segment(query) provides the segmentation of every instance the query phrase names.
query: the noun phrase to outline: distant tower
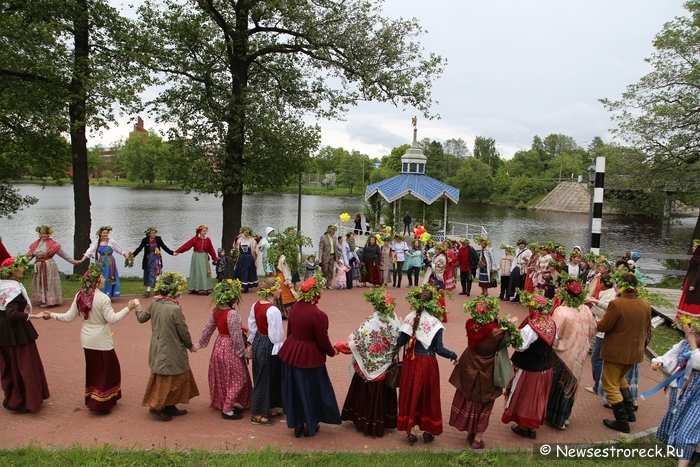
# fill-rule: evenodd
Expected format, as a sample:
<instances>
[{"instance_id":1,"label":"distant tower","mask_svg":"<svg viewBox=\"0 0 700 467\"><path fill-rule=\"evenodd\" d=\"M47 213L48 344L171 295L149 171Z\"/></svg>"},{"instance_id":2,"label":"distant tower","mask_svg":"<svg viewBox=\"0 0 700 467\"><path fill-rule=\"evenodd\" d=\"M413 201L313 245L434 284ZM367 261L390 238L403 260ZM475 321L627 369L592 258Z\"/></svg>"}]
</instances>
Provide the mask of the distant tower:
<instances>
[{"instance_id":1,"label":"distant tower","mask_svg":"<svg viewBox=\"0 0 700 467\"><path fill-rule=\"evenodd\" d=\"M129 138L139 135L144 143L148 136L148 132L145 128L143 119L139 116L137 116L137 122L134 126L134 130L129 133Z\"/></svg>"},{"instance_id":2,"label":"distant tower","mask_svg":"<svg viewBox=\"0 0 700 467\"><path fill-rule=\"evenodd\" d=\"M417 121L416 117L412 117L412 123L414 127L413 132L413 141L411 146L401 158L402 166L402 174L406 174L425 175L425 166L427 159L417 142Z\"/></svg>"}]
</instances>

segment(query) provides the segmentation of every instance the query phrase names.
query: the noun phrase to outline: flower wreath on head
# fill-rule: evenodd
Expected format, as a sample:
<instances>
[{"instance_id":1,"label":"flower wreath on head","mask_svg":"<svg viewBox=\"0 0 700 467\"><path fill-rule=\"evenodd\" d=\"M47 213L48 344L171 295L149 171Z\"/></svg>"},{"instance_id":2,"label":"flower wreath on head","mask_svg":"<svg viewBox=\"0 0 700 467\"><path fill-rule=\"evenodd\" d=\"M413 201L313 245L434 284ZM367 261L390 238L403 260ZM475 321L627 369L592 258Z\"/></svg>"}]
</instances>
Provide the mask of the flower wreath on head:
<instances>
[{"instance_id":1,"label":"flower wreath on head","mask_svg":"<svg viewBox=\"0 0 700 467\"><path fill-rule=\"evenodd\" d=\"M269 297L277 290L281 287L281 282L279 278L276 278L274 285L271 286L265 289L261 288L256 292L261 298L266 299Z\"/></svg>"},{"instance_id":2,"label":"flower wreath on head","mask_svg":"<svg viewBox=\"0 0 700 467\"><path fill-rule=\"evenodd\" d=\"M209 226L201 224L203 225L199 225L196 229L196 234L198 234L203 230L208 230L208 227Z\"/></svg>"},{"instance_id":3,"label":"flower wreath on head","mask_svg":"<svg viewBox=\"0 0 700 467\"><path fill-rule=\"evenodd\" d=\"M157 279L154 291L155 292L162 296L169 296L175 298L180 295L180 293L186 289L188 281L180 272L166 272L157 278Z\"/></svg>"},{"instance_id":4,"label":"flower wreath on head","mask_svg":"<svg viewBox=\"0 0 700 467\"><path fill-rule=\"evenodd\" d=\"M4 260L0 268L0 278L6 278L10 276L10 273L20 268L25 269L29 266L29 258L25 255L18 255L15 257L10 257Z\"/></svg>"},{"instance_id":5,"label":"flower wreath on head","mask_svg":"<svg viewBox=\"0 0 700 467\"><path fill-rule=\"evenodd\" d=\"M591 252L584 254L582 258L584 262L591 262L591 261L595 263L597 262L597 256L595 253Z\"/></svg>"},{"instance_id":6,"label":"flower wreath on head","mask_svg":"<svg viewBox=\"0 0 700 467\"><path fill-rule=\"evenodd\" d=\"M151 231L152 232L156 232L157 234L157 228L153 226L150 226L146 228L144 232L144 236L148 237Z\"/></svg>"},{"instance_id":7,"label":"flower wreath on head","mask_svg":"<svg viewBox=\"0 0 700 467\"><path fill-rule=\"evenodd\" d=\"M239 279L226 279L216 284L214 288L213 298L216 305L219 309L225 309L231 307L231 305L240 303L242 292L242 285Z\"/></svg>"},{"instance_id":8,"label":"flower wreath on head","mask_svg":"<svg viewBox=\"0 0 700 467\"><path fill-rule=\"evenodd\" d=\"M256 236L254 233L253 229L247 226L243 226L239 229L239 233L241 234L248 233L250 237L254 237Z\"/></svg>"},{"instance_id":9,"label":"flower wreath on head","mask_svg":"<svg viewBox=\"0 0 700 467\"><path fill-rule=\"evenodd\" d=\"M90 263L86 272L83 274L79 280L82 289L86 290L91 287L96 287L98 283L100 275L102 277L102 271L98 263Z\"/></svg>"},{"instance_id":10,"label":"flower wreath on head","mask_svg":"<svg viewBox=\"0 0 700 467\"><path fill-rule=\"evenodd\" d=\"M480 325L484 325L495 321L499 313L500 307L500 301L498 298L486 295L482 295L466 301L462 306L464 311L470 314L473 320Z\"/></svg>"},{"instance_id":11,"label":"flower wreath on head","mask_svg":"<svg viewBox=\"0 0 700 467\"><path fill-rule=\"evenodd\" d=\"M40 232L45 231L50 235L54 234L53 233L53 230L51 226L45 225L39 225L41 226L37 226L35 230L38 233L42 233Z\"/></svg>"},{"instance_id":12,"label":"flower wreath on head","mask_svg":"<svg viewBox=\"0 0 700 467\"><path fill-rule=\"evenodd\" d=\"M368 291L362 293L366 300L366 301L373 305L374 308L381 316L388 317L392 316L395 306L394 298L386 291L385 285L380 286L382 287L373 288Z\"/></svg>"},{"instance_id":13,"label":"flower wreath on head","mask_svg":"<svg viewBox=\"0 0 700 467\"><path fill-rule=\"evenodd\" d=\"M544 315L549 314L552 306L552 301L539 294L534 294L518 289L518 294L520 298L520 303L524 306L528 308L536 311Z\"/></svg>"},{"instance_id":14,"label":"flower wreath on head","mask_svg":"<svg viewBox=\"0 0 700 467\"><path fill-rule=\"evenodd\" d=\"M512 255L516 254L515 253L515 248L509 245L507 245L502 243L499 245L499 249L506 251Z\"/></svg>"},{"instance_id":15,"label":"flower wreath on head","mask_svg":"<svg viewBox=\"0 0 700 467\"><path fill-rule=\"evenodd\" d=\"M516 242L516 245L524 244L527 248L528 243L524 237L519 237Z\"/></svg>"},{"instance_id":16,"label":"flower wreath on head","mask_svg":"<svg viewBox=\"0 0 700 467\"><path fill-rule=\"evenodd\" d=\"M425 311L432 316L442 320L444 310L439 303L440 291L436 288L427 284L413 289L406 294L405 298L412 310L416 311L417 316L419 316L421 311ZM430 290L432 293L432 298L429 300L424 300L420 298L421 294L426 290Z\"/></svg>"},{"instance_id":17,"label":"flower wreath on head","mask_svg":"<svg viewBox=\"0 0 700 467\"><path fill-rule=\"evenodd\" d=\"M622 295L621 294L626 292L630 292L639 297L644 290L639 282L636 286L624 280L624 276L628 274L632 274L626 269L621 270L617 270L610 274L611 279L618 294Z\"/></svg>"},{"instance_id":18,"label":"flower wreath on head","mask_svg":"<svg viewBox=\"0 0 700 467\"><path fill-rule=\"evenodd\" d=\"M553 267L562 268L564 265L564 263L553 259L549 261L548 265L549 267Z\"/></svg>"},{"instance_id":19,"label":"flower wreath on head","mask_svg":"<svg viewBox=\"0 0 700 467\"><path fill-rule=\"evenodd\" d=\"M700 239L693 239L692 243L693 245L693 247L697 247L700 246Z\"/></svg>"},{"instance_id":20,"label":"flower wreath on head","mask_svg":"<svg viewBox=\"0 0 700 467\"><path fill-rule=\"evenodd\" d=\"M101 226L96 232L96 236L99 237L100 237L102 231L106 230L109 232L111 232L113 230L112 226Z\"/></svg>"},{"instance_id":21,"label":"flower wreath on head","mask_svg":"<svg viewBox=\"0 0 700 467\"><path fill-rule=\"evenodd\" d=\"M677 329L682 330L685 325L689 326L693 329L696 334L700 334L700 317L680 311L674 320L673 325Z\"/></svg>"},{"instance_id":22,"label":"flower wreath on head","mask_svg":"<svg viewBox=\"0 0 700 467\"><path fill-rule=\"evenodd\" d=\"M301 289L297 292L298 300L307 302L308 303L316 303L320 296L323 288L325 284L325 280L320 271L315 274L302 283Z\"/></svg>"},{"instance_id":23,"label":"flower wreath on head","mask_svg":"<svg viewBox=\"0 0 700 467\"><path fill-rule=\"evenodd\" d=\"M475 242L480 244L483 240L485 242L487 247L489 247L491 246L491 242L488 238L480 236L476 236L478 237L475 237Z\"/></svg>"},{"instance_id":24,"label":"flower wreath on head","mask_svg":"<svg viewBox=\"0 0 700 467\"><path fill-rule=\"evenodd\" d=\"M560 272L560 283L563 285L557 289L556 296L559 297L564 305L573 308L577 308L583 304L585 299L585 295L583 292L583 284L579 279L565 272Z\"/></svg>"},{"instance_id":25,"label":"flower wreath on head","mask_svg":"<svg viewBox=\"0 0 700 467\"><path fill-rule=\"evenodd\" d=\"M542 245L536 242L530 242L527 246L533 253L537 253L542 249Z\"/></svg>"}]
</instances>

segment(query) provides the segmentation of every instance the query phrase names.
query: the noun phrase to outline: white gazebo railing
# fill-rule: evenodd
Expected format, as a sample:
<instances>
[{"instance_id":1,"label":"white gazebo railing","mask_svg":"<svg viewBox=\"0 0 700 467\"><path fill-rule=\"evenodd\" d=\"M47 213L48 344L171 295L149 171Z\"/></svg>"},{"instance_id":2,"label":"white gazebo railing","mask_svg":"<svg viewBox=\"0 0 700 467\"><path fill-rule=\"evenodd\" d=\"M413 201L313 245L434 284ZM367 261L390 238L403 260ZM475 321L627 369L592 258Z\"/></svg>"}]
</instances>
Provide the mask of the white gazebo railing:
<instances>
[{"instance_id":1,"label":"white gazebo railing","mask_svg":"<svg viewBox=\"0 0 700 467\"><path fill-rule=\"evenodd\" d=\"M484 226L457 222L450 222L447 234L448 237L467 238L471 240L479 236L484 237L488 237L488 233ZM437 242L444 240L445 236L444 230L440 230L433 235Z\"/></svg>"}]
</instances>

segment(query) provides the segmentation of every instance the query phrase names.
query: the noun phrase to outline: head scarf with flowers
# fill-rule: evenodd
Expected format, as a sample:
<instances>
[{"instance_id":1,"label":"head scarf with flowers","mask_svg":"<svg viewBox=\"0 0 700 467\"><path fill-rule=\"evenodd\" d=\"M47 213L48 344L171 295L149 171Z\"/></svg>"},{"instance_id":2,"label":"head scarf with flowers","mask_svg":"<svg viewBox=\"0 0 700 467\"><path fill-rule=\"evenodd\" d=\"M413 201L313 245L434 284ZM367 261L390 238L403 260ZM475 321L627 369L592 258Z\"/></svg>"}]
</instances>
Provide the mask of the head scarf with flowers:
<instances>
[{"instance_id":1,"label":"head scarf with flowers","mask_svg":"<svg viewBox=\"0 0 700 467\"><path fill-rule=\"evenodd\" d=\"M242 285L239 279L225 279L215 285L213 294L215 305L216 303L217 308L224 310L240 303L242 292Z\"/></svg>"},{"instance_id":2,"label":"head scarf with flowers","mask_svg":"<svg viewBox=\"0 0 700 467\"><path fill-rule=\"evenodd\" d=\"M320 271L313 276L309 278L302 283L301 288L297 293L298 297L297 301L306 301L304 302L315 304L319 301L325 281Z\"/></svg>"},{"instance_id":3,"label":"head scarf with flowers","mask_svg":"<svg viewBox=\"0 0 700 467\"><path fill-rule=\"evenodd\" d=\"M585 297L582 282L577 278L565 272L560 272L560 283L564 284L557 290L556 295L561 301L563 305L572 308L578 308L583 304Z\"/></svg>"},{"instance_id":4,"label":"head scarf with flowers","mask_svg":"<svg viewBox=\"0 0 700 467\"><path fill-rule=\"evenodd\" d=\"M534 332L544 341L551 346L554 342L556 335L556 323L552 320L550 312L552 306L552 302L540 294L532 294L525 291L519 291L520 301L522 305L528 307L529 313L528 317L519 325L521 329L526 325L530 325Z\"/></svg>"},{"instance_id":5,"label":"head scarf with flowers","mask_svg":"<svg viewBox=\"0 0 700 467\"><path fill-rule=\"evenodd\" d=\"M187 287L187 280L180 272L166 272L157 278L154 292L157 293L156 300L163 299L169 299L175 301L177 304L177 298Z\"/></svg>"},{"instance_id":6,"label":"head scarf with flowers","mask_svg":"<svg viewBox=\"0 0 700 467\"><path fill-rule=\"evenodd\" d=\"M281 285L281 280L277 277L275 278L267 278L261 285L257 293L262 299L269 299L273 295L276 290L280 289Z\"/></svg>"},{"instance_id":7,"label":"head scarf with flowers","mask_svg":"<svg viewBox=\"0 0 700 467\"><path fill-rule=\"evenodd\" d=\"M32 305L28 294L24 286L21 281L11 280L3 280L9 277L11 272L22 268L26 268L29 262L27 257L23 255L19 255L16 257L9 257L0 263L0 280L0 295L0 310L6 310L6 305L17 297L22 294L27 304L27 310L30 315L32 312Z\"/></svg>"},{"instance_id":8,"label":"head scarf with flowers","mask_svg":"<svg viewBox=\"0 0 700 467\"><path fill-rule=\"evenodd\" d=\"M394 298L387 293L384 286L363 293L367 301L372 304L374 311L360 326L351 333L348 339L348 345L352 354L352 365L356 364L367 381L372 381L384 373L392 362L395 350L395 345L399 335L401 324L394 312Z\"/></svg>"},{"instance_id":9,"label":"head scarf with flowers","mask_svg":"<svg viewBox=\"0 0 700 467\"><path fill-rule=\"evenodd\" d=\"M500 327L497 321L500 308L500 302L498 298L493 297L486 295L482 295L466 301L463 305L464 312L471 314L471 318L467 320L466 328L468 339L468 347L472 348L478 344L483 339L492 335L493 330Z\"/></svg>"},{"instance_id":10,"label":"head scarf with flowers","mask_svg":"<svg viewBox=\"0 0 700 467\"><path fill-rule=\"evenodd\" d=\"M412 289L405 297L412 311L405 318L401 327L401 331L411 336L407 347L411 352L411 359L415 358L415 347L416 341L420 342L425 348L429 348L434 337L440 329L444 329L441 320L444 311L439 302L440 291L434 287L426 285Z\"/></svg>"},{"instance_id":11,"label":"head scarf with flowers","mask_svg":"<svg viewBox=\"0 0 700 467\"><path fill-rule=\"evenodd\" d=\"M87 320L89 316L89 313L92 308L96 289L102 276L102 271L98 263L91 263L86 271L80 279L81 286L80 290L76 296L75 302L79 313L83 320Z\"/></svg>"}]
</instances>

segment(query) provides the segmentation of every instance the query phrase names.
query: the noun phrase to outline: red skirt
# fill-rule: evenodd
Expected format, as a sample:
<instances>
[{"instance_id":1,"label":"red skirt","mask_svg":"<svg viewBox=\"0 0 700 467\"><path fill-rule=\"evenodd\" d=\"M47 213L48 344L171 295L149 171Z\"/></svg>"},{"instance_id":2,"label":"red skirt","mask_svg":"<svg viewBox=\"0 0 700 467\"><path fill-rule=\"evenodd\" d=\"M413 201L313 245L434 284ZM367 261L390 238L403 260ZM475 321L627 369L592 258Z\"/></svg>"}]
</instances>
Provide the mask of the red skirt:
<instances>
[{"instance_id":1,"label":"red skirt","mask_svg":"<svg viewBox=\"0 0 700 467\"><path fill-rule=\"evenodd\" d=\"M681 298L679 302L678 309L687 313L691 314L700 315L700 304L692 304L686 303L687 289L687 276L684 281Z\"/></svg>"},{"instance_id":2,"label":"red skirt","mask_svg":"<svg viewBox=\"0 0 700 467\"><path fill-rule=\"evenodd\" d=\"M527 273L523 289L524 290L529 293L533 293L535 288L534 289L534 284L531 276L530 273Z\"/></svg>"},{"instance_id":3,"label":"red skirt","mask_svg":"<svg viewBox=\"0 0 700 467\"><path fill-rule=\"evenodd\" d=\"M32 412L37 412L40 408L43 400L49 398L49 391L42 363L35 341L24 345L0 346L0 381L4 395L4 399L8 406L15 409L26 409Z\"/></svg>"},{"instance_id":4,"label":"red skirt","mask_svg":"<svg viewBox=\"0 0 700 467\"><path fill-rule=\"evenodd\" d=\"M342 408L341 419L352 421L355 425L358 431L362 431L366 435L382 437L385 429L395 429L397 425L397 399L396 390L386 386L384 380L367 382L355 373Z\"/></svg>"},{"instance_id":5,"label":"red skirt","mask_svg":"<svg viewBox=\"0 0 700 467\"><path fill-rule=\"evenodd\" d=\"M465 431L469 434L482 433L487 429L495 401L481 402L470 401L465 398L459 390L456 390L451 409L449 424L461 431Z\"/></svg>"},{"instance_id":6,"label":"red skirt","mask_svg":"<svg viewBox=\"0 0 700 467\"><path fill-rule=\"evenodd\" d=\"M416 355L414 359L407 356L403 361L399 395L399 411L397 429L410 434L413 426L419 425L420 430L429 432L434 435L440 435L443 431L440 397L440 381L438 364L435 356L426 356Z\"/></svg>"},{"instance_id":7,"label":"red skirt","mask_svg":"<svg viewBox=\"0 0 700 467\"><path fill-rule=\"evenodd\" d=\"M382 274L379 268L379 263L375 261L376 262L364 262L363 264L365 265L367 274L361 276L360 282L365 283L369 283L373 285L380 286L383 284Z\"/></svg>"},{"instance_id":8,"label":"red skirt","mask_svg":"<svg viewBox=\"0 0 700 467\"><path fill-rule=\"evenodd\" d=\"M552 368L544 371L531 372L520 369L516 369L512 391L508 405L503 414L502 419L503 424L513 421L519 426L524 428L537 429L544 423L545 419L548 401L552 383Z\"/></svg>"},{"instance_id":9,"label":"red skirt","mask_svg":"<svg viewBox=\"0 0 700 467\"><path fill-rule=\"evenodd\" d=\"M107 351L84 349L86 368L85 404L92 411L104 411L109 410L116 405L117 400L121 399L121 379L120 364L114 349Z\"/></svg>"}]
</instances>

